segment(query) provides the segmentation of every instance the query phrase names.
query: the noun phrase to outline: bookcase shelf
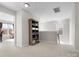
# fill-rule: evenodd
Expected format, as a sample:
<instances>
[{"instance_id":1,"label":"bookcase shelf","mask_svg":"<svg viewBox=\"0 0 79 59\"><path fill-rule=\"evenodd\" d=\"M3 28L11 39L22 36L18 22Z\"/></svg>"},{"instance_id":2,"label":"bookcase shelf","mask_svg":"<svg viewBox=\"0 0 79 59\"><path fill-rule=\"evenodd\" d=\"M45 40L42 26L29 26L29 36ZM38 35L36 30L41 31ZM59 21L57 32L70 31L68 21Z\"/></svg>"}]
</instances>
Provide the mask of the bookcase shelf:
<instances>
[{"instance_id":1,"label":"bookcase shelf","mask_svg":"<svg viewBox=\"0 0 79 59\"><path fill-rule=\"evenodd\" d=\"M29 19L29 45L34 45L38 43L39 43L39 22L32 19Z\"/></svg>"}]
</instances>

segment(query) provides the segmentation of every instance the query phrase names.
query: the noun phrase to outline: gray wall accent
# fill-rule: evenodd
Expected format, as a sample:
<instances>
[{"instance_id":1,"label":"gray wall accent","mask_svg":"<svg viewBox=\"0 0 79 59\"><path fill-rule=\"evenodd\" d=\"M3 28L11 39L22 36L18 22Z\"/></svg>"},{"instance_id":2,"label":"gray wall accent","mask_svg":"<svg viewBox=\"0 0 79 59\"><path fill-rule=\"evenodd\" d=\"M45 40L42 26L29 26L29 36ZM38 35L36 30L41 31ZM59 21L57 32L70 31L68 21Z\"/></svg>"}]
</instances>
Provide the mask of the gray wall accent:
<instances>
[{"instance_id":1,"label":"gray wall accent","mask_svg":"<svg viewBox=\"0 0 79 59\"><path fill-rule=\"evenodd\" d=\"M57 42L56 38L57 40L57 36L55 31L54 31L40 31L39 35L40 33L40 41L53 41Z\"/></svg>"}]
</instances>

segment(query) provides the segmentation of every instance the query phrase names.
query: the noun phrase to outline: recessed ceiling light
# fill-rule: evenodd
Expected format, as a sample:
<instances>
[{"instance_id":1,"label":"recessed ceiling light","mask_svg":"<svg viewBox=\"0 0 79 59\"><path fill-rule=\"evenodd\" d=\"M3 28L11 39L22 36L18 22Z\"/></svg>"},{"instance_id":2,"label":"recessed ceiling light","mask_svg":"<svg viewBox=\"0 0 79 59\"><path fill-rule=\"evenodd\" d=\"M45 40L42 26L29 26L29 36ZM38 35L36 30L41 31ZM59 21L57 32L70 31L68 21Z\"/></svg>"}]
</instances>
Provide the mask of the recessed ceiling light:
<instances>
[{"instance_id":1,"label":"recessed ceiling light","mask_svg":"<svg viewBox=\"0 0 79 59\"><path fill-rule=\"evenodd\" d=\"M30 5L27 3L24 4L25 7L29 7Z\"/></svg>"}]
</instances>

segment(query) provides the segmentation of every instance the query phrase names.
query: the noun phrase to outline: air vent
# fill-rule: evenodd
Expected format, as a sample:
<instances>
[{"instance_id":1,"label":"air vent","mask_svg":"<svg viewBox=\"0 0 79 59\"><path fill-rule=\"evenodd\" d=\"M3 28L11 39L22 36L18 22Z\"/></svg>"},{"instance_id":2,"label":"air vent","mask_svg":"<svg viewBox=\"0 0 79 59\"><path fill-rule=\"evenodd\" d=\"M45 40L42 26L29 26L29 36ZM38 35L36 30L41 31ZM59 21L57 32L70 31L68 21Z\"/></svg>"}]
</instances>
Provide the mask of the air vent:
<instances>
[{"instance_id":1,"label":"air vent","mask_svg":"<svg viewBox=\"0 0 79 59\"><path fill-rule=\"evenodd\" d=\"M60 12L60 8L58 7L53 9L55 13L56 13Z\"/></svg>"}]
</instances>

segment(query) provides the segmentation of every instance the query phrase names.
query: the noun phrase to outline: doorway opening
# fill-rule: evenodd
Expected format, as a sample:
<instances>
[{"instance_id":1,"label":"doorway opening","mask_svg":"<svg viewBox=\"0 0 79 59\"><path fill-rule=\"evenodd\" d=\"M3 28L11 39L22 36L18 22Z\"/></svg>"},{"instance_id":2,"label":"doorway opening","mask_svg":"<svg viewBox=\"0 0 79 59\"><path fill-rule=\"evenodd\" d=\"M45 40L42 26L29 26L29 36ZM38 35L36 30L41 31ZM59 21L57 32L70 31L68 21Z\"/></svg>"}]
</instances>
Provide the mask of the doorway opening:
<instances>
[{"instance_id":1,"label":"doorway opening","mask_svg":"<svg viewBox=\"0 0 79 59\"><path fill-rule=\"evenodd\" d=\"M4 12L0 12L0 45L1 47L8 46L15 46L15 16Z\"/></svg>"}]
</instances>

